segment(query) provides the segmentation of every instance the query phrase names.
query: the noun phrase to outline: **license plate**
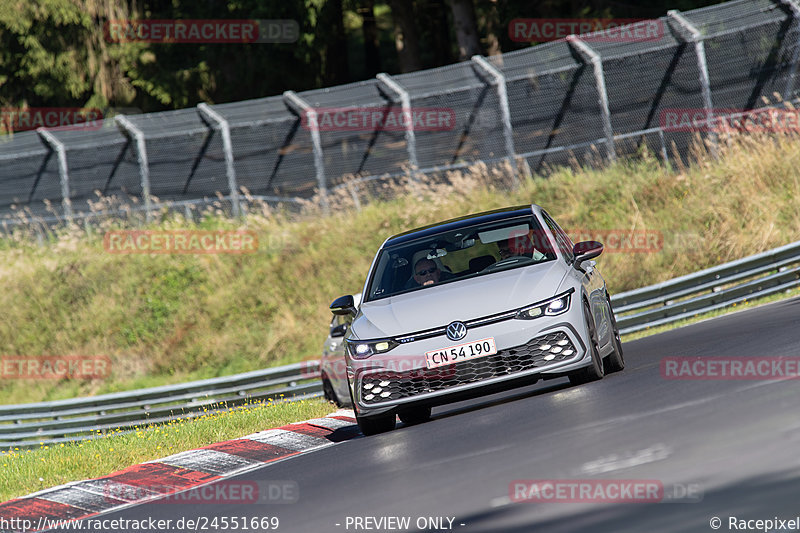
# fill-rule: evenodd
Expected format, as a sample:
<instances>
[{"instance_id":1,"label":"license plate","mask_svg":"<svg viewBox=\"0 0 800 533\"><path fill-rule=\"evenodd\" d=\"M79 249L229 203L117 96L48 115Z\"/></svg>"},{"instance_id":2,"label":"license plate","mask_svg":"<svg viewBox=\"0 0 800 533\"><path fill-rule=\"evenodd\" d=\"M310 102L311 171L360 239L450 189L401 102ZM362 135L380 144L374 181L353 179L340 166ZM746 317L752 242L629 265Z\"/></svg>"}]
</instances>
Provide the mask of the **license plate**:
<instances>
[{"instance_id":1,"label":"license plate","mask_svg":"<svg viewBox=\"0 0 800 533\"><path fill-rule=\"evenodd\" d=\"M426 360L427 368L433 368L459 362L464 360L473 359L495 354L497 351L494 338L487 338L454 346L426 352Z\"/></svg>"}]
</instances>

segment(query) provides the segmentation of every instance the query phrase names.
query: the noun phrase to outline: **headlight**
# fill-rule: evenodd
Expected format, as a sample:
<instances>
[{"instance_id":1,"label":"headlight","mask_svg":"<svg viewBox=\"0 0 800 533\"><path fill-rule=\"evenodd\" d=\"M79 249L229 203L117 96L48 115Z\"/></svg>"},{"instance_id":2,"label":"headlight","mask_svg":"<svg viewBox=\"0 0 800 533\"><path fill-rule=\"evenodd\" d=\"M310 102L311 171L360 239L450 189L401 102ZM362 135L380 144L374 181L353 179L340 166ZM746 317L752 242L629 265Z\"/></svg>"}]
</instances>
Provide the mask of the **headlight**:
<instances>
[{"instance_id":1,"label":"headlight","mask_svg":"<svg viewBox=\"0 0 800 533\"><path fill-rule=\"evenodd\" d=\"M523 308L518 311L515 318L526 320L531 320L543 316L556 316L564 313L568 311L570 306L571 295L574 290L570 290L544 301Z\"/></svg>"},{"instance_id":2,"label":"headlight","mask_svg":"<svg viewBox=\"0 0 800 533\"><path fill-rule=\"evenodd\" d=\"M351 340L347 341L348 348L350 355L353 359L365 359L373 355L386 352L392 349L399 344L393 340L390 339L386 340L367 340L363 341Z\"/></svg>"}]
</instances>

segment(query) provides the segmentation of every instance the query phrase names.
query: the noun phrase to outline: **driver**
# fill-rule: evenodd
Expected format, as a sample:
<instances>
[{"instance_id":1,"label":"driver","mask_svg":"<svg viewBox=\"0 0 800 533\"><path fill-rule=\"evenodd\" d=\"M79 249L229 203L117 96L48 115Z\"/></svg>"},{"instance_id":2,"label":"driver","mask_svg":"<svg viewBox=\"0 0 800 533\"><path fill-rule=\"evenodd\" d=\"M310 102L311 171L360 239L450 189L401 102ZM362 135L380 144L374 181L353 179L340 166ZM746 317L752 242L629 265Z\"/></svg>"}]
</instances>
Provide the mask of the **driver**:
<instances>
[{"instance_id":1,"label":"driver","mask_svg":"<svg viewBox=\"0 0 800 533\"><path fill-rule=\"evenodd\" d=\"M435 284L440 281L442 273L435 261L423 257L422 259L418 260L414 266L414 273L413 278L415 282L421 286L426 286Z\"/></svg>"}]
</instances>

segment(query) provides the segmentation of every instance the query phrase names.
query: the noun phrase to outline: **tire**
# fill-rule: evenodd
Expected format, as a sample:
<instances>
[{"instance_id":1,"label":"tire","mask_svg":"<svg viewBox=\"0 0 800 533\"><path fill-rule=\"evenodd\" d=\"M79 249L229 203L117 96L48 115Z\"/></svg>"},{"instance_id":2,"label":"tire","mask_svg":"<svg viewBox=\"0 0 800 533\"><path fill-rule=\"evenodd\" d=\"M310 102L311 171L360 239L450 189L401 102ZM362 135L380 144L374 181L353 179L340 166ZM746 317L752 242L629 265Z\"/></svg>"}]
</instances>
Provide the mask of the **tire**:
<instances>
[{"instance_id":1,"label":"tire","mask_svg":"<svg viewBox=\"0 0 800 533\"><path fill-rule=\"evenodd\" d=\"M325 400L334 403L338 407L342 407L342 403L339 401L330 381L327 377L322 377L322 385L323 393Z\"/></svg>"},{"instance_id":2,"label":"tire","mask_svg":"<svg viewBox=\"0 0 800 533\"><path fill-rule=\"evenodd\" d=\"M361 432L364 436L368 436L390 431L394 429L396 418L394 412L393 414L366 418L356 415L358 425Z\"/></svg>"},{"instance_id":3,"label":"tire","mask_svg":"<svg viewBox=\"0 0 800 533\"><path fill-rule=\"evenodd\" d=\"M603 358L600 357L596 328L588 305L584 300L583 309L588 331L588 347L590 351L593 364L569 375L570 382L574 385L579 385L602 379L604 375L604 371Z\"/></svg>"},{"instance_id":4,"label":"tire","mask_svg":"<svg viewBox=\"0 0 800 533\"><path fill-rule=\"evenodd\" d=\"M423 423L429 421L431 418L431 406L423 406L421 407L415 407L407 410L399 411L398 415L401 421L406 425L411 425Z\"/></svg>"},{"instance_id":5,"label":"tire","mask_svg":"<svg viewBox=\"0 0 800 533\"><path fill-rule=\"evenodd\" d=\"M606 294L607 301L611 319L611 323L613 334L613 338L612 342L614 347L613 351L605 358L604 369L608 374L623 370L625 365L622 346L618 328L611 304L610 298L608 294Z\"/></svg>"}]
</instances>

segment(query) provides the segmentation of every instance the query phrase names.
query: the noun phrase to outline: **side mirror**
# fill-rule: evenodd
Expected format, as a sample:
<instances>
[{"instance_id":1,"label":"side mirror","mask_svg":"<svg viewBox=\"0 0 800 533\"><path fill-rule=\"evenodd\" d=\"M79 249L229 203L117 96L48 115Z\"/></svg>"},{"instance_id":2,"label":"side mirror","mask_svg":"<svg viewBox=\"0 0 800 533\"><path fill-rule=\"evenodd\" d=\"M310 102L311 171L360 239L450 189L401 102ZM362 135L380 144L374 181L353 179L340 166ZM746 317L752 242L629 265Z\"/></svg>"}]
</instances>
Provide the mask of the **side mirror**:
<instances>
[{"instance_id":1,"label":"side mirror","mask_svg":"<svg viewBox=\"0 0 800 533\"><path fill-rule=\"evenodd\" d=\"M342 337L346 334L347 328L347 324L340 324L330 329L330 337L335 338Z\"/></svg>"},{"instance_id":2,"label":"side mirror","mask_svg":"<svg viewBox=\"0 0 800 533\"><path fill-rule=\"evenodd\" d=\"M355 307L354 299L352 295L345 295L347 296L342 296L333 301L329 308L334 315L355 315L357 311Z\"/></svg>"},{"instance_id":3,"label":"side mirror","mask_svg":"<svg viewBox=\"0 0 800 533\"><path fill-rule=\"evenodd\" d=\"M579 265L584 261L595 258L603 252L604 248L602 243L595 241L581 241L583 242L576 243L573 248L574 260L574 264Z\"/></svg>"}]
</instances>

